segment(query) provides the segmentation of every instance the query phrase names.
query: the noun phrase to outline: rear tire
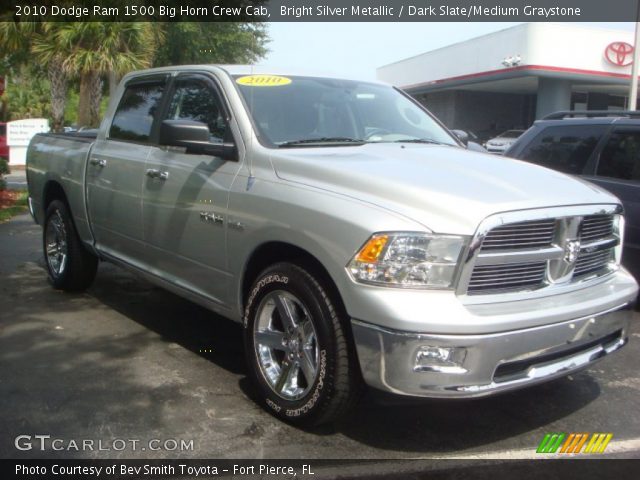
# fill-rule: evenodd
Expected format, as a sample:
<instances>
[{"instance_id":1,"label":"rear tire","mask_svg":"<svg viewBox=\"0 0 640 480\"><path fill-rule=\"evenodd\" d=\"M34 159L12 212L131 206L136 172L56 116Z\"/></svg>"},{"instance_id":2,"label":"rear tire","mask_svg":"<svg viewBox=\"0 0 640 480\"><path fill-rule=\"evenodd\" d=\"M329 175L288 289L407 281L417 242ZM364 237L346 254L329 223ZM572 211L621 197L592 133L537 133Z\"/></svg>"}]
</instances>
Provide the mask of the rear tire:
<instances>
[{"instance_id":1,"label":"rear tire","mask_svg":"<svg viewBox=\"0 0 640 480\"><path fill-rule=\"evenodd\" d=\"M54 288L66 291L82 291L89 287L95 278L98 262L97 257L89 252L82 244L74 225L68 208L65 203L59 200L53 200L46 211L43 233L43 249L50 282Z\"/></svg>"},{"instance_id":2,"label":"rear tire","mask_svg":"<svg viewBox=\"0 0 640 480\"><path fill-rule=\"evenodd\" d=\"M358 364L345 332L346 318L340 318L339 310L322 283L306 270L289 263L278 263L268 268L259 275L250 290L244 317L244 334L246 354L250 375L257 386L265 408L274 415L290 423L307 426L312 426L333 421L342 416L357 400L362 384Z\"/></svg>"}]
</instances>

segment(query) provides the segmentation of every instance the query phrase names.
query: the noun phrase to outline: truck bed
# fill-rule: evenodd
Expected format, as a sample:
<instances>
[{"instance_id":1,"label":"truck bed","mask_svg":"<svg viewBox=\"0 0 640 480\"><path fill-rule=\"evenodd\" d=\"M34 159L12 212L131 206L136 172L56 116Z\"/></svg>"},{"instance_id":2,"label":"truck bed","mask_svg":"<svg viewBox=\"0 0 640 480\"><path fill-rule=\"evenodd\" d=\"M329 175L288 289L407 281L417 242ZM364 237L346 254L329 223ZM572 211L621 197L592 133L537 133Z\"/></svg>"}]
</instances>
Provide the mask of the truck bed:
<instances>
[{"instance_id":1,"label":"truck bed","mask_svg":"<svg viewBox=\"0 0 640 480\"><path fill-rule=\"evenodd\" d=\"M97 135L97 130L89 130L80 132L36 134L30 143L27 156L27 176L32 204L32 210L37 223L42 224L45 216L43 205L51 182L58 182L64 189L76 227L81 239L85 242L92 243L92 235L89 226L85 200L84 183L88 156L90 152Z\"/></svg>"}]
</instances>

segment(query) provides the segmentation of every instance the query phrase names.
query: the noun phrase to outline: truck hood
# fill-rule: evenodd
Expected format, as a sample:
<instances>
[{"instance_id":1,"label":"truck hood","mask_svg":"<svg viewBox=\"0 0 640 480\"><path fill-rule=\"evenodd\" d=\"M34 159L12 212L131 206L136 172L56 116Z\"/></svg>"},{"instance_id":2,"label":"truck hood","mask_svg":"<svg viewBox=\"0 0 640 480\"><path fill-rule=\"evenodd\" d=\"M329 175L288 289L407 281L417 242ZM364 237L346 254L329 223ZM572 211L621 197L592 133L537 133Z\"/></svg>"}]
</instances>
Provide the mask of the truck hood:
<instances>
[{"instance_id":1,"label":"truck hood","mask_svg":"<svg viewBox=\"0 0 640 480\"><path fill-rule=\"evenodd\" d=\"M538 166L509 158L467 151L457 147L417 144L371 144L358 146L282 149L272 155L272 163L279 178L344 195L378 206L414 220L434 232L471 235L484 218L494 213L545 207L584 204L607 204L620 203L615 197L593 184Z\"/></svg>"}]
</instances>

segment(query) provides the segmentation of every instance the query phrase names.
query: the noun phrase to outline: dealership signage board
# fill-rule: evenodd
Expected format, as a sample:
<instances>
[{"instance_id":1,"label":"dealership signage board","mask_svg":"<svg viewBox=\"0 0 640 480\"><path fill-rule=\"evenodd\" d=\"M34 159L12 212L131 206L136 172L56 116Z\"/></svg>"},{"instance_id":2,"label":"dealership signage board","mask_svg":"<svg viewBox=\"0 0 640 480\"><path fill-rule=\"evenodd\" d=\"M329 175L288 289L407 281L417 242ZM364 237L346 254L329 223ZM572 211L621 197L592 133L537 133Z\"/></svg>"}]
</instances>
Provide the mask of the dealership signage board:
<instances>
[{"instance_id":1,"label":"dealership signage board","mask_svg":"<svg viewBox=\"0 0 640 480\"><path fill-rule=\"evenodd\" d=\"M10 149L10 154L11 164L16 165L24 165L26 162L26 152L30 141L36 134L49 131L49 124L47 119L39 118L34 119L26 119L13 121L7 123L7 144Z\"/></svg>"}]
</instances>

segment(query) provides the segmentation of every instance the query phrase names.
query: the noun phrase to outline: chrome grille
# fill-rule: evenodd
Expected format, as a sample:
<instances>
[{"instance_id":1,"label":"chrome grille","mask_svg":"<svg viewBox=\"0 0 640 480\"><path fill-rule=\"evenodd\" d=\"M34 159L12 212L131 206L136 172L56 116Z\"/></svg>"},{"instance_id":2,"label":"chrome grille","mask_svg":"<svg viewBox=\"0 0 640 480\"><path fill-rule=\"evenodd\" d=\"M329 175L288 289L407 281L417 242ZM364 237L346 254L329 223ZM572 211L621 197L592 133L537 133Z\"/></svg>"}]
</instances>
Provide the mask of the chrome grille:
<instances>
[{"instance_id":1,"label":"chrome grille","mask_svg":"<svg viewBox=\"0 0 640 480\"><path fill-rule=\"evenodd\" d=\"M541 210L537 219L522 221L522 213L503 214L491 222L500 223L492 228L481 227L476 238L481 241L467 269L463 271L459 291L471 295L483 295L506 292L522 292L550 288L609 273L616 261L616 247L620 242L614 215L620 211L614 207L580 206L555 210L563 216L548 215L548 210Z\"/></svg>"},{"instance_id":2,"label":"chrome grille","mask_svg":"<svg viewBox=\"0 0 640 480\"><path fill-rule=\"evenodd\" d=\"M473 275L469 283L468 290L469 293L485 293L502 291L516 289L526 289L535 288L541 285L544 280L546 269L546 261L534 262L503 265L493 265L477 266L474 270Z\"/></svg>"},{"instance_id":3,"label":"chrome grille","mask_svg":"<svg viewBox=\"0 0 640 480\"><path fill-rule=\"evenodd\" d=\"M582 242L610 237L613 233L613 217L610 215L592 215L584 218L581 226L580 237Z\"/></svg>"},{"instance_id":4,"label":"chrome grille","mask_svg":"<svg viewBox=\"0 0 640 480\"><path fill-rule=\"evenodd\" d=\"M522 222L500 226L495 228L488 233L482 244L482 250L501 250L525 248L532 248L550 246L553 238L555 227L555 219L542 220Z\"/></svg>"},{"instance_id":5,"label":"chrome grille","mask_svg":"<svg viewBox=\"0 0 640 480\"><path fill-rule=\"evenodd\" d=\"M591 253L581 252L576 263L574 271L574 277L583 277L598 271L606 267L613 259L613 250L609 248L605 250L593 252Z\"/></svg>"}]
</instances>

